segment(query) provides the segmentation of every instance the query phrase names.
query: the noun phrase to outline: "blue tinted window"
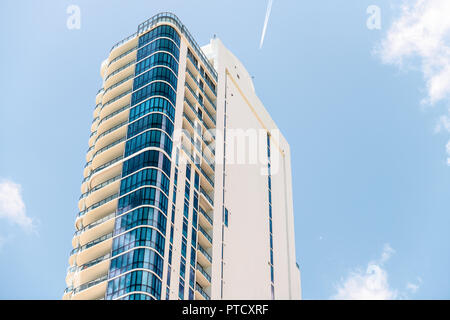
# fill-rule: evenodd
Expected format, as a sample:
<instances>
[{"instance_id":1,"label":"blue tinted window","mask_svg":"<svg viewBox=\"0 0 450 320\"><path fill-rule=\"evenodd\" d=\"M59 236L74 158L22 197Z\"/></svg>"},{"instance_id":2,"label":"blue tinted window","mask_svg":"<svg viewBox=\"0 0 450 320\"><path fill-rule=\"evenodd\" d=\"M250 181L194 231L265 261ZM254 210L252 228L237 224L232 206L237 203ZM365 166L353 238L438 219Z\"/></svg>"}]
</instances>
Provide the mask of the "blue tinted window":
<instances>
[{"instance_id":1,"label":"blue tinted window","mask_svg":"<svg viewBox=\"0 0 450 320\"><path fill-rule=\"evenodd\" d=\"M157 207L163 211L166 215L167 211L168 200L166 196L158 189L150 187L145 187L131 193L119 199L117 212L120 214L142 205L151 205Z\"/></svg>"},{"instance_id":2,"label":"blue tinted window","mask_svg":"<svg viewBox=\"0 0 450 320\"><path fill-rule=\"evenodd\" d=\"M177 76L178 72L178 65L177 61L173 58L173 56L167 53L163 52L158 52L145 59L141 61L136 64L135 73L137 75L149 69L154 66L160 65L164 65L172 69Z\"/></svg>"},{"instance_id":3,"label":"blue tinted window","mask_svg":"<svg viewBox=\"0 0 450 320\"><path fill-rule=\"evenodd\" d=\"M161 233L165 234L166 230L166 218L164 214L156 208L150 207L141 207L122 215L117 217L115 221L115 234L119 234L134 227L144 225L156 227Z\"/></svg>"},{"instance_id":4,"label":"blue tinted window","mask_svg":"<svg viewBox=\"0 0 450 320\"><path fill-rule=\"evenodd\" d=\"M173 39L175 43L179 46L180 44L180 37L177 31L172 27L168 25L161 25L140 36L139 41L139 47L141 47L154 39L161 37L165 37Z\"/></svg>"},{"instance_id":5,"label":"blue tinted window","mask_svg":"<svg viewBox=\"0 0 450 320\"><path fill-rule=\"evenodd\" d=\"M146 130L151 128L155 128L163 130L170 136L172 136L174 126L172 122L165 115L158 113L152 113L134 122L129 124L127 134L127 138L129 139Z\"/></svg>"},{"instance_id":6,"label":"blue tinted window","mask_svg":"<svg viewBox=\"0 0 450 320\"><path fill-rule=\"evenodd\" d=\"M174 43L174 42L168 39L157 39L151 43L137 50L137 61L140 61L156 52L161 51L165 51L173 55L178 62L179 58L179 49Z\"/></svg>"},{"instance_id":7,"label":"blue tinted window","mask_svg":"<svg viewBox=\"0 0 450 320\"><path fill-rule=\"evenodd\" d=\"M124 162L123 167L123 176L126 176L139 170L146 167L157 167L161 169L169 176L170 176L171 163L169 159L164 153L154 150L149 150L138 155Z\"/></svg>"},{"instance_id":8,"label":"blue tinted window","mask_svg":"<svg viewBox=\"0 0 450 320\"><path fill-rule=\"evenodd\" d=\"M125 148L125 157L126 157L143 149L150 147L154 147L161 148L169 154L171 154L172 148L172 142L167 134L159 130L150 130L143 133L127 141Z\"/></svg>"},{"instance_id":9,"label":"blue tinted window","mask_svg":"<svg viewBox=\"0 0 450 320\"><path fill-rule=\"evenodd\" d=\"M153 250L149 249L139 248L141 249L136 249L119 256L111 260L109 277L112 278L117 276L121 274L136 268L148 269L154 272L162 278L163 266L163 260L161 256Z\"/></svg>"},{"instance_id":10,"label":"blue tinted window","mask_svg":"<svg viewBox=\"0 0 450 320\"><path fill-rule=\"evenodd\" d=\"M167 98L174 106L176 103L176 93L174 89L168 84L164 82L154 82L136 91L132 94L131 105L134 105L152 96L161 96Z\"/></svg>"},{"instance_id":11,"label":"blue tinted window","mask_svg":"<svg viewBox=\"0 0 450 320\"><path fill-rule=\"evenodd\" d=\"M169 68L163 67L155 67L144 73L135 78L133 84L133 90L136 90L155 80L159 80L168 82L172 87L175 91L177 88L177 82L178 80L175 74Z\"/></svg>"},{"instance_id":12,"label":"blue tinted window","mask_svg":"<svg viewBox=\"0 0 450 320\"><path fill-rule=\"evenodd\" d=\"M147 271L134 271L127 274L110 281L109 281L106 294L106 299L114 299L131 292L138 291L146 292L151 294L157 299L161 299L161 281L157 277L157 276Z\"/></svg>"},{"instance_id":13,"label":"blue tinted window","mask_svg":"<svg viewBox=\"0 0 450 320\"><path fill-rule=\"evenodd\" d=\"M164 253L164 249L165 239L159 232L154 229L146 227L142 227L130 231L117 237L113 239L112 255L115 256L121 253L129 250L133 248L143 246L150 247L156 249L163 257Z\"/></svg>"},{"instance_id":14,"label":"blue tinted window","mask_svg":"<svg viewBox=\"0 0 450 320\"><path fill-rule=\"evenodd\" d=\"M160 112L168 115L173 123L175 115L175 110L171 103L167 99L159 97L155 97L148 100L131 108L130 111L129 121L131 122L141 117L146 114L153 112Z\"/></svg>"},{"instance_id":15,"label":"blue tinted window","mask_svg":"<svg viewBox=\"0 0 450 320\"><path fill-rule=\"evenodd\" d=\"M170 182L166 175L161 171L157 169L144 169L136 173L121 180L120 190L120 194L125 194L142 186L150 185L155 186L160 188L167 194L169 191L169 186Z\"/></svg>"}]
</instances>

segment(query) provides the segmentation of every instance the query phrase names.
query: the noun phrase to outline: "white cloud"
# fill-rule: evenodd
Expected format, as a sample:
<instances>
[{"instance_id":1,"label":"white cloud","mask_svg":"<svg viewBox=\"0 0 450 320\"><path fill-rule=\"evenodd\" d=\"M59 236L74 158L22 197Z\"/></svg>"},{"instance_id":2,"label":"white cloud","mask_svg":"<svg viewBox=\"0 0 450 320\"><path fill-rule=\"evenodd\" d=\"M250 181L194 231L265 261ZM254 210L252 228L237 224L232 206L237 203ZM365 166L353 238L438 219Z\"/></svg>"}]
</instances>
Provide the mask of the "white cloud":
<instances>
[{"instance_id":1,"label":"white cloud","mask_svg":"<svg viewBox=\"0 0 450 320\"><path fill-rule=\"evenodd\" d=\"M406 285L406 289L407 289L412 293L416 293L418 289L419 290L421 282L422 284L422 280L421 278L417 278L417 283L408 282Z\"/></svg>"},{"instance_id":2,"label":"white cloud","mask_svg":"<svg viewBox=\"0 0 450 320\"><path fill-rule=\"evenodd\" d=\"M379 52L383 62L400 66L404 66L411 62L411 66L418 62L426 82L428 98L424 101L433 104L443 99L450 97L450 20L447 15L450 11L450 1L446 0L417 0L413 1L405 1L401 8L401 13L399 18L393 22L385 38L382 42Z\"/></svg>"},{"instance_id":3,"label":"white cloud","mask_svg":"<svg viewBox=\"0 0 450 320\"><path fill-rule=\"evenodd\" d=\"M450 116L448 115L441 115L436 125L435 129L435 133L439 133L443 131L444 130L448 132L450 132ZM449 109L449 113L450 115L450 111Z\"/></svg>"},{"instance_id":4,"label":"white cloud","mask_svg":"<svg viewBox=\"0 0 450 320\"><path fill-rule=\"evenodd\" d=\"M21 187L20 185L8 180L2 180L0 183L0 218L4 218L8 220L13 223L18 225L26 231L32 231L34 227L33 224L33 220L27 216L26 211L26 207L23 201L21 193Z\"/></svg>"},{"instance_id":5,"label":"white cloud","mask_svg":"<svg viewBox=\"0 0 450 320\"><path fill-rule=\"evenodd\" d=\"M345 300L387 300L396 299L398 296L397 290L391 288L388 281L388 275L383 266L395 252L389 244L386 244L379 260L369 262L365 270L360 270L352 271L345 280L342 280L340 284L336 286L337 293L331 297L332 299Z\"/></svg>"},{"instance_id":6,"label":"white cloud","mask_svg":"<svg viewBox=\"0 0 450 320\"><path fill-rule=\"evenodd\" d=\"M401 68L405 66L421 70L426 84L427 97L423 99L422 103L433 105L438 102L450 99L450 20L448 16L450 9L450 0L420 0L408 1L404 0L401 6L400 16L393 22L377 51L380 55L384 63L396 65ZM436 133L443 131L450 132L450 115L444 115L439 118L435 128ZM450 166L450 153L448 153L447 162Z\"/></svg>"},{"instance_id":7,"label":"white cloud","mask_svg":"<svg viewBox=\"0 0 450 320\"><path fill-rule=\"evenodd\" d=\"M395 251L389 244L385 244L383 248L382 255L381 253L380 263L381 265L388 261L395 252Z\"/></svg>"}]
</instances>

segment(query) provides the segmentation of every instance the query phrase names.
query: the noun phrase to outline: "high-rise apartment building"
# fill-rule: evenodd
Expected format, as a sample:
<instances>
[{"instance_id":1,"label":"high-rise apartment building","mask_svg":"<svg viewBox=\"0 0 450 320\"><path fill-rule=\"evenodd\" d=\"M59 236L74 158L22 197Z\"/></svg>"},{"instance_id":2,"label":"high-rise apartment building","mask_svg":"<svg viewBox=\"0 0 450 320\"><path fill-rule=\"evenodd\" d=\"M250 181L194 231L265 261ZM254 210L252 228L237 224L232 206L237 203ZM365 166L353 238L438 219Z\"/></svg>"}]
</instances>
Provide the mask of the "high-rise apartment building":
<instances>
[{"instance_id":1,"label":"high-rise apartment building","mask_svg":"<svg viewBox=\"0 0 450 320\"><path fill-rule=\"evenodd\" d=\"M114 45L101 67L103 86L97 93L80 197L66 281L68 286L62 299L301 299L300 272L296 262L290 155L289 146L256 95L250 75L236 57L216 38L201 49L180 20L171 13L161 13L139 25L136 33Z\"/></svg>"}]
</instances>

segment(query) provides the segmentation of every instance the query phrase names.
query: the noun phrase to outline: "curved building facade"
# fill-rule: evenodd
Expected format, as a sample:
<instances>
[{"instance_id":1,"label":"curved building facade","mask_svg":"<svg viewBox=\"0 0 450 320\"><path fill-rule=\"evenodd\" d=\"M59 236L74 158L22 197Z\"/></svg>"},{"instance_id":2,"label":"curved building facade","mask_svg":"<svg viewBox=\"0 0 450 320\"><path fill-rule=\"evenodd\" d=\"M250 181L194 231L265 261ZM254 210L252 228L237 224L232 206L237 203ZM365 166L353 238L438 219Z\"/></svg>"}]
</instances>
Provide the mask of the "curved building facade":
<instances>
[{"instance_id":1,"label":"curved building facade","mask_svg":"<svg viewBox=\"0 0 450 320\"><path fill-rule=\"evenodd\" d=\"M177 17L169 13L161 13L139 25L136 33L114 45L101 67L103 86L97 93L80 197L66 280L67 286L62 299L120 299L125 300L255 298L300 298L300 275L295 263L295 245L293 241L293 219L289 164L288 181L284 186L283 215L278 222L273 216L271 189L273 174L265 175L264 201L268 201L266 208L267 215L261 220L261 237L267 236L267 242L262 247L267 257L253 257L264 262L255 270L256 280L267 284L265 295L256 294L259 285L252 289L252 283L240 283L243 288L250 287L247 291L238 290L237 283L242 280L230 274L241 268L245 268L241 254L252 252L242 242L252 243L251 234L241 234L239 218L233 219L244 207L232 198L228 203L226 192L227 167L226 156L227 110L234 108L227 99L228 82L231 75L226 64L234 58L217 39L201 49ZM288 257L282 256L277 270L277 248L287 252ZM270 150L270 130L266 128L266 150ZM276 230L286 239L277 244ZM248 192L255 197L262 197L258 190ZM241 243L240 248L233 249L235 240ZM281 275L287 272L291 273L285 281ZM280 223L280 230L275 229L275 223ZM268 163L272 162L269 151Z\"/></svg>"}]
</instances>

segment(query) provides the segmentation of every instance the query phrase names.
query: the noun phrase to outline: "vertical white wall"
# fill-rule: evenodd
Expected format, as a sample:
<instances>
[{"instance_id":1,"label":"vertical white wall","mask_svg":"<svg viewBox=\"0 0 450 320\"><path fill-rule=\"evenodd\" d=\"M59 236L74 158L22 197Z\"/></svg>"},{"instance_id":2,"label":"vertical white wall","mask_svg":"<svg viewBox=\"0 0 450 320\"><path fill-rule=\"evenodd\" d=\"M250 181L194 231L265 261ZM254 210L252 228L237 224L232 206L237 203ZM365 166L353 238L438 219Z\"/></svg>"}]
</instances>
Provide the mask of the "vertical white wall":
<instances>
[{"instance_id":1,"label":"vertical white wall","mask_svg":"<svg viewBox=\"0 0 450 320\"><path fill-rule=\"evenodd\" d=\"M225 205L230 212L229 225L224 234L224 299L270 299L270 265L268 178L260 172L266 165L258 162L252 164L248 163L249 153L245 164L226 164ZM275 135L271 142L272 160L277 157L279 164L272 173L272 190L275 290L275 299L301 299L300 274L296 264L290 154L288 143L280 133L279 140ZM217 130L222 134L224 124L223 119L226 91L227 111L227 130L246 129L269 131L277 128L275 124L256 95L250 75L239 61L218 39L213 39L211 44L202 48L218 70L219 80L217 108ZM212 299L220 299L220 277L222 208L222 165L217 165L216 170L215 213L214 221L213 282ZM263 138L262 153L257 157L258 161L267 159L266 140ZM215 158L223 157L223 148L218 139ZM238 151L228 146L227 157Z\"/></svg>"}]
</instances>

